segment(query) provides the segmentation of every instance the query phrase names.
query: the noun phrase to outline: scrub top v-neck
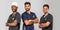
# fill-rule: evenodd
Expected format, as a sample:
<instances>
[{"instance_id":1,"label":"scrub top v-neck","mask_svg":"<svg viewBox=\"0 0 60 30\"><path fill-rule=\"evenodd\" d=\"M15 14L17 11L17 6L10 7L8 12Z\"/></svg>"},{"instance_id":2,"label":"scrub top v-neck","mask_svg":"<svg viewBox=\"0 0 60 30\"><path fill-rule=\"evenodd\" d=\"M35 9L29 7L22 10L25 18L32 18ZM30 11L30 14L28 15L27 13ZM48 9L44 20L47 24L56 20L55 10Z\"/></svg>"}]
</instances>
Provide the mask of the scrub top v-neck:
<instances>
[{"instance_id":1,"label":"scrub top v-neck","mask_svg":"<svg viewBox=\"0 0 60 30\"><path fill-rule=\"evenodd\" d=\"M49 27L42 28L42 30L52 30L53 26L53 17L49 12L48 14L44 19L44 15L42 16L40 20L40 25L42 23L46 23L47 21L51 23L49 26Z\"/></svg>"},{"instance_id":2,"label":"scrub top v-neck","mask_svg":"<svg viewBox=\"0 0 60 30\"><path fill-rule=\"evenodd\" d=\"M7 23L11 23L15 20L19 21L18 22L16 26L11 26L10 25L9 30L19 30L20 28L20 23L21 19L20 18L20 14L17 12L15 15L11 14L10 15L8 19Z\"/></svg>"},{"instance_id":3,"label":"scrub top v-neck","mask_svg":"<svg viewBox=\"0 0 60 30\"><path fill-rule=\"evenodd\" d=\"M24 21L27 20L33 20L37 18L35 14L35 13L32 12L29 14L25 12L22 14L23 26L23 30L34 30L34 24L29 25L25 25Z\"/></svg>"}]
</instances>

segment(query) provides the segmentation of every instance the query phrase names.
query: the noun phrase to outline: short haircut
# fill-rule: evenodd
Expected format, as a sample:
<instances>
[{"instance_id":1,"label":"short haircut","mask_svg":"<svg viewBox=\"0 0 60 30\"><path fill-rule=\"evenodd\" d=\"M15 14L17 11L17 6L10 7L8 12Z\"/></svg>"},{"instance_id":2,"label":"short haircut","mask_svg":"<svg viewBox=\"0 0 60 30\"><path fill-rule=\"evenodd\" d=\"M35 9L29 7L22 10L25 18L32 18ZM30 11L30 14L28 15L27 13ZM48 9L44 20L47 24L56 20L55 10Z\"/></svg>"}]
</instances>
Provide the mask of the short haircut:
<instances>
[{"instance_id":1,"label":"short haircut","mask_svg":"<svg viewBox=\"0 0 60 30\"><path fill-rule=\"evenodd\" d=\"M43 7L44 9L44 7L48 7L49 10L49 5L48 4L44 4Z\"/></svg>"},{"instance_id":2,"label":"short haircut","mask_svg":"<svg viewBox=\"0 0 60 30\"><path fill-rule=\"evenodd\" d=\"M28 4L31 5L31 3L29 2L25 2L24 5Z\"/></svg>"}]
</instances>

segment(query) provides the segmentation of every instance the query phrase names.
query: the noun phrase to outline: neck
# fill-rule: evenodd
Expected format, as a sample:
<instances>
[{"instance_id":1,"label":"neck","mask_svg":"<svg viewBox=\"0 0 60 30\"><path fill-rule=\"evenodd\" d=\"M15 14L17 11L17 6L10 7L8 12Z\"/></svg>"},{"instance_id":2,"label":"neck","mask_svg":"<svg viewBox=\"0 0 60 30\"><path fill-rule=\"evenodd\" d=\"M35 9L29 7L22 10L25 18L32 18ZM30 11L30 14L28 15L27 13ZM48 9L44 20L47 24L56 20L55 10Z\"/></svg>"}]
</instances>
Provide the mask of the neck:
<instances>
[{"instance_id":1,"label":"neck","mask_svg":"<svg viewBox=\"0 0 60 30\"><path fill-rule=\"evenodd\" d=\"M44 13L44 15L48 14L49 13Z\"/></svg>"},{"instance_id":2,"label":"neck","mask_svg":"<svg viewBox=\"0 0 60 30\"><path fill-rule=\"evenodd\" d=\"M30 11L25 11L29 14L30 14Z\"/></svg>"},{"instance_id":3,"label":"neck","mask_svg":"<svg viewBox=\"0 0 60 30\"><path fill-rule=\"evenodd\" d=\"M46 16L43 17L45 17L49 14L47 13L43 14Z\"/></svg>"},{"instance_id":4,"label":"neck","mask_svg":"<svg viewBox=\"0 0 60 30\"><path fill-rule=\"evenodd\" d=\"M15 12L11 13L14 15L17 13Z\"/></svg>"}]
</instances>

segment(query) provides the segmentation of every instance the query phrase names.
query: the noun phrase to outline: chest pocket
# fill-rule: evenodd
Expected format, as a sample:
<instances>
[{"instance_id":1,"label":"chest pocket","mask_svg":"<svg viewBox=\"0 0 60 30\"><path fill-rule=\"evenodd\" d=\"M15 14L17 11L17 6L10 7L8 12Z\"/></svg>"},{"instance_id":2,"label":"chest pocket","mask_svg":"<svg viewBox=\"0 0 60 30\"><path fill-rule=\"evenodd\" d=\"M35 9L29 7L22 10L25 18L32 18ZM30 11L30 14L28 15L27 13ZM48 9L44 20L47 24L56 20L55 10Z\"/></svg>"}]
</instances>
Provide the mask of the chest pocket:
<instances>
[{"instance_id":1,"label":"chest pocket","mask_svg":"<svg viewBox=\"0 0 60 30\"><path fill-rule=\"evenodd\" d=\"M13 22L16 18L16 16L12 16L9 18L11 18L10 22Z\"/></svg>"},{"instance_id":2,"label":"chest pocket","mask_svg":"<svg viewBox=\"0 0 60 30\"><path fill-rule=\"evenodd\" d=\"M30 20L33 20L35 16L31 14L30 16L29 14L27 18Z\"/></svg>"},{"instance_id":3,"label":"chest pocket","mask_svg":"<svg viewBox=\"0 0 60 30\"><path fill-rule=\"evenodd\" d=\"M46 23L47 22L47 18L42 18L42 23Z\"/></svg>"}]
</instances>

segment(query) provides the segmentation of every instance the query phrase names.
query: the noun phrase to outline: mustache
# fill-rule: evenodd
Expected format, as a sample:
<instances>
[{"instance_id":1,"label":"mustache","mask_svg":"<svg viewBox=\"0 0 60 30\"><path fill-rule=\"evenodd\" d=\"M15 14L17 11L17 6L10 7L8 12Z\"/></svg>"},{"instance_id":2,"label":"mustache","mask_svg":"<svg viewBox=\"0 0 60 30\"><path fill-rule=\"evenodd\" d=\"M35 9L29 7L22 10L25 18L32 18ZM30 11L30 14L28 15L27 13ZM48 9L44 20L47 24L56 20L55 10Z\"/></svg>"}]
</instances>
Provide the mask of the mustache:
<instances>
[{"instance_id":1,"label":"mustache","mask_svg":"<svg viewBox=\"0 0 60 30\"><path fill-rule=\"evenodd\" d=\"M27 10L31 10L29 9L24 9Z\"/></svg>"},{"instance_id":2,"label":"mustache","mask_svg":"<svg viewBox=\"0 0 60 30\"><path fill-rule=\"evenodd\" d=\"M18 10L13 10L11 11L16 12Z\"/></svg>"}]
</instances>

